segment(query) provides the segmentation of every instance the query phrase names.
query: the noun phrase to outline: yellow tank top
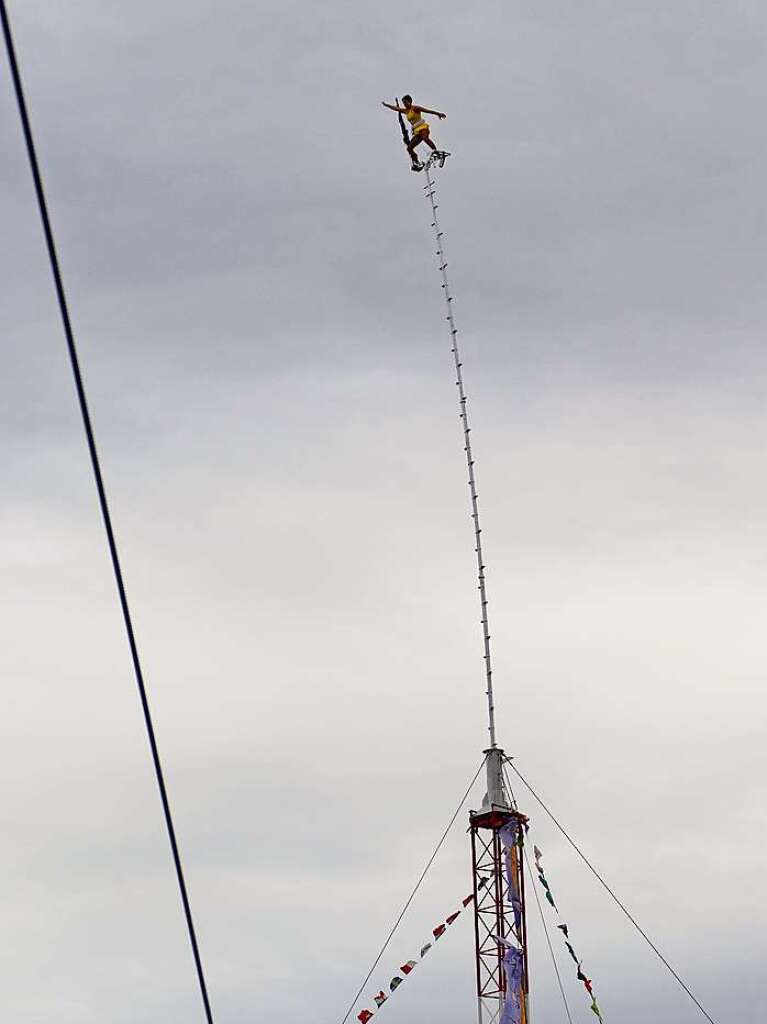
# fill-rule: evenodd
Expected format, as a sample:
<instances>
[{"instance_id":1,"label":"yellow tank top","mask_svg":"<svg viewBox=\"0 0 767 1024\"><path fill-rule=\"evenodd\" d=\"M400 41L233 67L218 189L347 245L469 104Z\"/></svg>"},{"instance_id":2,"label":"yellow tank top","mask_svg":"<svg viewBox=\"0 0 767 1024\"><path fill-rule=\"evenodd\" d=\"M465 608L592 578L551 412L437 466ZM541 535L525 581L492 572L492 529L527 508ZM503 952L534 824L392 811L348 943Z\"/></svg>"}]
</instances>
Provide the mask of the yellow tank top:
<instances>
[{"instance_id":1,"label":"yellow tank top","mask_svg":"<svg viewBox=\"0 0 767 1024\"><path fill-rule=\"evenodd\" d=\"M428 125L421 115L419 110L413 106L412 106L406 110L405 115L412 127L413 132L421 131L424 129L428 129Z\"/></svg>"}]
</instances>

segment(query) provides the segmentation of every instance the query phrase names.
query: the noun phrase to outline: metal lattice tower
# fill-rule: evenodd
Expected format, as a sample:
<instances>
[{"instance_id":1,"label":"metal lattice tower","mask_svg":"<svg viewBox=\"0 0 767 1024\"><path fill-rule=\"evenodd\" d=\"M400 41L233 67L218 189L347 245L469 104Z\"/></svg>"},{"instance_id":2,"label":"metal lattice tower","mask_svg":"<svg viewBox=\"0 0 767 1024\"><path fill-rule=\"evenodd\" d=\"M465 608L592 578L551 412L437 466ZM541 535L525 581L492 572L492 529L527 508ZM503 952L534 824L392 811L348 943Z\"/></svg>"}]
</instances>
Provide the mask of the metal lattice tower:
<instances>
[{"instance_id":1,"label":"metal lattice tower","mask_svg":"<svg viewBox=\"0 0 767 1024\"><path fill-rule=\"evenodd\" d=\"M503 811L493 810L470 813L470 828L474 890L477 1000L479 1024L495 1024L501 1017L507 990L507 982L503 959L503 945L498 939L512 941L522 952L520 1024L529 1024L528 994L529 990L525 896L522 845L527 818L515 810ZM504 829L514 831L519 837L520 845L505 845L501 838ZM517 893L517 908L515 913L513 891Z\"/></svg>"}]
</instances>

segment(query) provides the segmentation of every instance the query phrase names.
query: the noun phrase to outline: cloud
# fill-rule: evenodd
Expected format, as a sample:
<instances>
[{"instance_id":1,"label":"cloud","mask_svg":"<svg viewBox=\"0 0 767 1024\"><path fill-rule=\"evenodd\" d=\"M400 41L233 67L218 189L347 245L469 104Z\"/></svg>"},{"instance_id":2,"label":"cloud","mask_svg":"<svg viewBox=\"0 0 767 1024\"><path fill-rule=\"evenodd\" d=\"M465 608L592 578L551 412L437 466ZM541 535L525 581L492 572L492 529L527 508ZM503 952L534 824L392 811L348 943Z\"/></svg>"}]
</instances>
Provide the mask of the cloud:
<instances>
[{"instance_id":1,"label":"cloud","mask_svg":"<svg viewBox=\"0 0 767 1024\"><path fill-rule=\"evenodd\" d=\"M217 1020L339 1019L477 766L486 737L478 609L460 430L426 205L381 100L406 91L450 114L434 131L453 154L438 183L478 460L501 736L517 762L716 1017L755 1018L764 928L754 909L763 903L763 602L764 144L758 131L765 80L761 5L594 6L424 3L417 8L293 3L122 5L84 0L61 13L30 1L12 14ZM3 483L0 553L3 688L2 897L9 938L0 956L3 1010L17 1022L196 1020L201 1012L6 71L1 74L4 371L0 377ZM520 792L609 1019L693 1022L697 1012L659 970L532 800ZM385 1009L395 1021L473 1013L470 921L466 918ZM468 853L462 816L370 988L383 985L468 889ZM546 951L532 908L535 1015L559 1012Z\"/></svg>"}]
</instances>

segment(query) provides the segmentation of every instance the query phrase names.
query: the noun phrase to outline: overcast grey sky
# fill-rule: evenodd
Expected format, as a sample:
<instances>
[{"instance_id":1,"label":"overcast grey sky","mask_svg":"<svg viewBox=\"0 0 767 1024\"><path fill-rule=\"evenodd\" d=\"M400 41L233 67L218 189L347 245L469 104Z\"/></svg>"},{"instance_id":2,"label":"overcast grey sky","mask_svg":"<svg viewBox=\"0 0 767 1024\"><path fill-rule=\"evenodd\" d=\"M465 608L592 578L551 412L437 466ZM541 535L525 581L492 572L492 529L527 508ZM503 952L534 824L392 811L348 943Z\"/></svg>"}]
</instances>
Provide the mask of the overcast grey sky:
<instances>
[{"instance_id":1,"label":"overcast grey sky","mask_svg":"<svg viewBox=\"0 0 767 1024\"><path fill-rule=\"evenodd\" d=\"M438 181L472 412L488 569L501 741L720 1022L761 1020L765 1003L765 600L767 588L765 338L767 8L754 0L435 3L149 0L14 1L10 5L218 1024L340 1022L345 1007L478 763L485 740L482 663L465 472L428 210L382 99L405 93L449 113L434 135L453 155ZM185 1024L202 1016L5 62L0 73L0 270L2 309L0 566L2 714L0 1010L14 1024ZM692 1024L702 1018L640 943L529 798L518 792L608 1022ZM473 1020L471 925L466 915L382 1012L392 1024ZM463 817L368 990L378 991L468 890L469 864ZM533 906L534 1020L563 1019ZM575 1024L592 1016L564 958Z\"/></svg>"}]
</instances>

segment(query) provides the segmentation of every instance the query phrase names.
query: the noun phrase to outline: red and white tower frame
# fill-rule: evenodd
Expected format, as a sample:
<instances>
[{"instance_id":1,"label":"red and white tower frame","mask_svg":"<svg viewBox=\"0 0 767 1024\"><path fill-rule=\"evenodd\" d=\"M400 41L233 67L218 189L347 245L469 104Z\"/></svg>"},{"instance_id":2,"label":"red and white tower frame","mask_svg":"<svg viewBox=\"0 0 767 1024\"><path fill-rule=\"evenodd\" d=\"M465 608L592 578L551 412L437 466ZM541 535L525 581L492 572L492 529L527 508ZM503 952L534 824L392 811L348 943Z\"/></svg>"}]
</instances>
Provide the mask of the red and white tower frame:
<instances>
[{"instance_id":1,"label":"red and white tower frame","mask_svg":"<svg viewBox=\"0 0 767 1024\"><path fill-rule=\"evenodd\" d=\"M522 848L528 819L513 806L503 782L503 751L497 747L486 750L488 790L481 809L469 813L472 857L478 1024L494 1024L501 1020L513 979L508 978L504 958L510 948L518 950L521 968L516 981L516 1018L523 1024L529 1024L528 992L529 988L526 912Z\"/></svg>"}]
</instances>

